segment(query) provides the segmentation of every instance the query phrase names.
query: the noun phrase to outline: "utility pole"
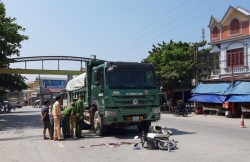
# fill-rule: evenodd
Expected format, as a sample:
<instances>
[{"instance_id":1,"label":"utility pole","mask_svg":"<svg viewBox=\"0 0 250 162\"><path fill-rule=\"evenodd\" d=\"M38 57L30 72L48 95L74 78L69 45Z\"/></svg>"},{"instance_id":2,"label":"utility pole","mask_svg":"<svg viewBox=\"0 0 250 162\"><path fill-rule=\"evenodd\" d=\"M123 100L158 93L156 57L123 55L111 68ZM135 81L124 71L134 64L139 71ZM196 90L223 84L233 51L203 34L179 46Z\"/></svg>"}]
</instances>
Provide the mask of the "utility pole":
<instances>
[{"instance_id":1,"label":"utility pole","mask_svg":"<svg viewBox=\"0 0 250 162\"><path fill-rule=\"evenodd\" d=\"M233 69L233 65L231 63L231 83L232 89L234 86L234 76Z\"/></svg>"},{"instance_id":2,"label":"utility pole","mask_svg":"<svg viewBox=\"0 0 250 162\"><path fill-rule=\"evenodd\" d=\"M41 90L42 92L41 82L40 73L39 75L39 84L40 98L39 96L40 101L39 106L42 107L44 103L43 93L42 95Z\"/></svg>"},{"instance_id":3,"label":"utility pole","mask_svg":"<svg viewBox=\"0 0 250 162\"><path fill-rule=\"evenodd\" d=\"M234 85L234 77L233 68L232 59L231 62L231 86L233 89ZM232 102L232 116L236 115L235 114L235 104L236 103Z\"/></svg>"},{"instance_id":4,"label":"utility pole","mask_svg":"<svg viewBox=\"0 0 250 162\"><path fill-rule=\"evenodd\" d=\"M198 58L197 53L197 43L195 43L194 46L194 57L195 71L195 86L199 85L198 84L198 68L197 63L198 59L197 56ZM197 102L194 102L194 112L198 111L197 110Z\"/></svg>"},{"instance_id":5,"label":"utility pole","mask_svg":"<svg viewBox=\"0 0 250 162\"><path fill-rule=\"evenodd\" d=\"M196 43L195 42L194 48L195 46L194 52L194 56L195 70L195 86L199 85L198 84L198 62L197 64L198 60L198 47Z\"/></svg>"}]
</instances>

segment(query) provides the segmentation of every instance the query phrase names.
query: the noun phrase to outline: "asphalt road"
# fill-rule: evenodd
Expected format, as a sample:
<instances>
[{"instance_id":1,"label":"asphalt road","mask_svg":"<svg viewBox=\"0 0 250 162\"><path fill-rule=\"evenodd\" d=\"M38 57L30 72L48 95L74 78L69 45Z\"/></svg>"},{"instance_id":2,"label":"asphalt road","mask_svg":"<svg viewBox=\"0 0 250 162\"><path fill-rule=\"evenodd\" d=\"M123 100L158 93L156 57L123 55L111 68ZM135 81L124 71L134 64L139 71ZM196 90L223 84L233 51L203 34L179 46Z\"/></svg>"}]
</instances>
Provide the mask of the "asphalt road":
<instances>
[{"instance_id":1,"label":"asphalt road","mask_svg":"<svg viewBox=\"0 0 250 162\"><path fill-rule=\"evenodd\" d=\"M108 162L120 162L141 161L146 162L150 161L155 162L171 161L204 162L221 162L250 161L250 120L245 118L245 126L248 128L239 128L240 119L229 119L224 117L218 116L191 115L187 117L175 117L170 114L162 114L162 120L152 123L152 125L166 126L174 133L171 137L178 141L178 149L171 152L156 150L148 150L144 148L140 150L133 150L133 144L126 144L115 147L109 143L116 143L129 142L134 143L138 141L132 138L138 134L137 127L130 127L126 129L113 130L104 138L96 136L92 133L88 131L83 131L84 139L71 139L63 141L42 140L42 124L40 121L40 108L24 107L10 113L0 114L0 162L45 162L49 161L60 162L77 162L81 161ZM100 145L105 144L101 146L85 147L92 145Z\"/></svg>"}]
</instances>

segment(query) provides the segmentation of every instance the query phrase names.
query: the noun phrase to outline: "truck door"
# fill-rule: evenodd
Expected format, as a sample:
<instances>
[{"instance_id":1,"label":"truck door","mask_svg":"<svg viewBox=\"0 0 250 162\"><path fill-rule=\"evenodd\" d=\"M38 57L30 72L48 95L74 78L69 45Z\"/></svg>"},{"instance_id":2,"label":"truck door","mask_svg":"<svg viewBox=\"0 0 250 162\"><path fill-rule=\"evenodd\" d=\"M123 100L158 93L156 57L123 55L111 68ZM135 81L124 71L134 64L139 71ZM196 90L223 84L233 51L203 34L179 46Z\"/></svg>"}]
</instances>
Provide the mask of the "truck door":
<instances>
[{"instance_id":1,"label":"truck door","mask_svg":"<svg viewBox=\"0 0 250 162\"><path fill-rule=\"evenodd\" d=\"M94 84L93 86L91 100L92 98L92 103L94 103L99 104L95 106L101 106L102 101L104 94L103 95L104 89L103 91L104 87L103 72L104 68L100 68L94 71Z\"/></svg>"}]
</instances>

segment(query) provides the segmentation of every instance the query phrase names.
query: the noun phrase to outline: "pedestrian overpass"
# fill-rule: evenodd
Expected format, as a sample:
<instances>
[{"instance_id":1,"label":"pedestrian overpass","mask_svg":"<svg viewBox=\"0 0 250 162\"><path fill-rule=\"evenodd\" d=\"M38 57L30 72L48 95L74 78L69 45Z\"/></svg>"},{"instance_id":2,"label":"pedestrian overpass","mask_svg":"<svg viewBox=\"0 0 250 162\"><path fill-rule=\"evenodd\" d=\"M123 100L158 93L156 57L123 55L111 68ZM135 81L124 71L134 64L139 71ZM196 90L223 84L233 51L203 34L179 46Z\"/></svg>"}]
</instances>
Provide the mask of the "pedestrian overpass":
<instances>
[{"instance_id":1,"label":"pedestrian overpass","mask_svg":"<svg viewBox=\"0 0 250 162\"><path fill-rule=\"evenodd\" d=\"M83 73L82 66L82 64L83 62L93 60L93 58L80 57L68 56L36 56L32 57L23 57L13 58L14 62L15 63L24 62L25 64L25 69L17 68L0 69L0 74L36 74L59 75L66 75L68 76L68 80L72 79L73 75L79 75ZM79 70L60 70L60 61L70 61L79 62ZM56 70L47 70L43 69L43 65L44 61L57 61L57 65L58 69ZM26 68L27 62L31 62L33 61L41 61L42 63L42 69L28 69ZM94 59L96 59L94 54Z\"/></svg>"},{"instance_id":2,"label":"pedestrian overpass","mask_svg":"<svg viewBox=\"0 0 250 162\"><path fill-rule=\"evenodd\" d=\"M79 75L83 73L84 71L82 67L84 62L92 60L97 60L95 55L91 55L95 57L93 58L80 57L70 56L42 56L26 57L10 58L13 59L13 63L18 63L23 62L25 63L25 67L24 69L20 68L12 68L0 69L0 74L38 74L39 76L39 87L41 93L41 88L40 77L41 73L43 75L67 75L67 79L68 81L72 79L73 79L73 75ZM79 70L60 70L60 61L65 61L78 62L79 64ZM44 69L44 62L46 61L57 61L57 70L50 70ZM40 69L27 69L27 63L29 62L33 62L36 61L41 61L42 63L42 68ZM40 98L43 98L43 96L40 92Z\"/></svg>"}]
</instances>

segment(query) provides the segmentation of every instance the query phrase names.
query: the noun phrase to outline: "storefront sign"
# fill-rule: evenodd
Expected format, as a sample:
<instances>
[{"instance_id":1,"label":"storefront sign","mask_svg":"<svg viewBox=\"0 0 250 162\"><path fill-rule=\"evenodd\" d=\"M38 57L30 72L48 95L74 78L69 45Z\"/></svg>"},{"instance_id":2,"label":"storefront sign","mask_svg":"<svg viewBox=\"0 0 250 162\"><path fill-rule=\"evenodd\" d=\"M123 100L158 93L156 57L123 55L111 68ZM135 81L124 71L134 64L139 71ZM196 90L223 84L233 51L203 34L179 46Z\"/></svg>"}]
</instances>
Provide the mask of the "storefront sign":
<instances>
[{"instance_id":1,"label":"storefront sign","mask_svg":"<svg viewBox=\"0 0 250 162\"><path fill-rule=\"evenodd\" d=\"M63 88L61 89L65 88L66 84L66 81L64 80L43 80L43 82L42 86L44 89L55 88Z\"/></svg>"},{"instance_id":2,"label":"storefront sign","mask_svg":"<svg viewBox=\"0 0 250 162\"><path fill-rule=\"evenodd\" d=\"M33 97L37 97L37 92L32 92L30 95L31 99Z\"/></svg>"}]
</instances>

